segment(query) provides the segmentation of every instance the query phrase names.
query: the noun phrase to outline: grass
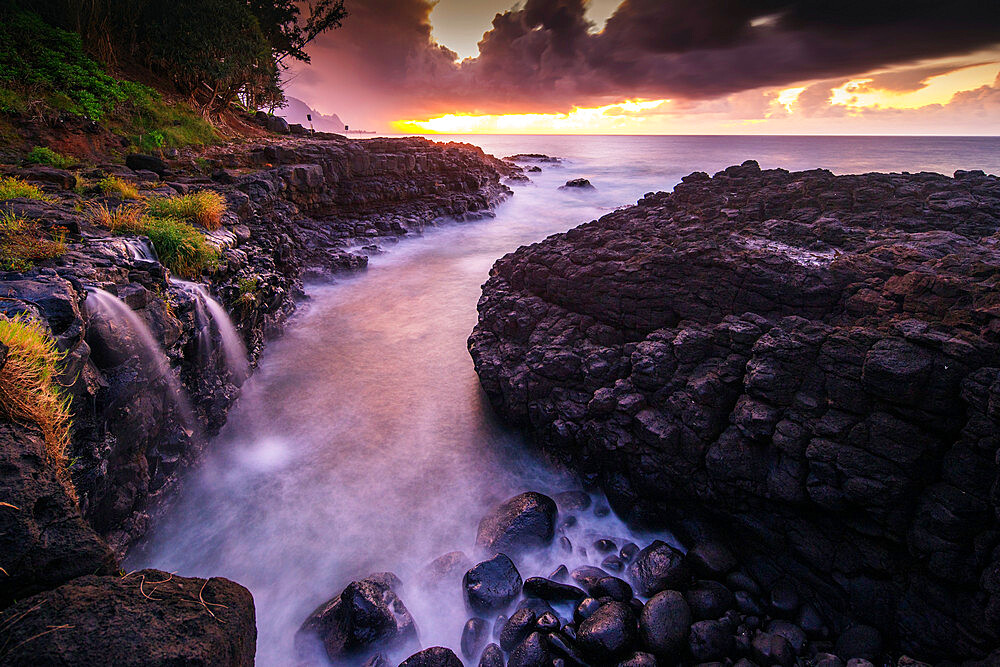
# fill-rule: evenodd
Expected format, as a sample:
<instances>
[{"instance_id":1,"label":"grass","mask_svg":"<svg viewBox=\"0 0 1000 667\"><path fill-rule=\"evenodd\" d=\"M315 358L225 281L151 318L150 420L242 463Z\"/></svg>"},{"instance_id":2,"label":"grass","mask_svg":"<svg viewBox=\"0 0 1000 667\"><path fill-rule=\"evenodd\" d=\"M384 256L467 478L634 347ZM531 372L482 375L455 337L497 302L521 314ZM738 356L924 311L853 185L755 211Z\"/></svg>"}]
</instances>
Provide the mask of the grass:
<instances>
[{"instance_id":1,"label":"grass","mask_svg":"<svg viewBox=\"0 0 1000 667\"><path fill-rule=\"evenodd\" d=\"M75 159L61 154L46 147L36 146L29 151L25 158L25 163L32 164L48 165L60 169L66 169L76 165L77 163Z\"/></svg>"},{"instance_id":2,"label":"grass","mask_svg":"<svg viewBox=\"0 0 1000 667\"><path fill-rule=\"evenodd\" d=\"M39 228L35 221L23 219L9 212L2 212L0 216L0 270L13 271L23 271L32 267L36 262L61 256L66 252L64 233L56 238L51 238Z\"/></svg>"},{"instance_id":3,"label":"grass","mask_svg":"<svg viewBox=\"0 0 1000 667\"><path fill-rule=\"evenodd\" d=\"M0 200L6 200L18 198L23 198L46 201L50 199L41 189L18 178L10 176L11 177L0 177Z\"/></svg>"},{"instance_id":4,"label":"grass","mask_svg":"<svg viewBox=\"0 0 1000 667\"><path fill-rule=\"evenodd\" d=\"M221 225L221 217L226 209L225 199L218 193L210 190L203 190L198 192L168 197L159 197L151 199L147 202L147 209L150 214L157 217L176 218L190 221L200 225L209 230L217 230Z\"/></svg>"},{"instance_id":5,"label":"grass","mask_svg":"<svg viewBox=\"0 0 1000 667\"><path fill-rule=\"evenodd\" d=\"M69 443L71 420L69 397L64 394L56 380L64 354L58 348L39 323L22 316L12 319L0 316L0 340L7 348L6 362L0 370L0 408L10 420L35 423L44 435L47 456L66 480L66 450Z\"/></svg>"},{"instance_id":6,"label":"grass","mask_svg":"<svg viewBox=\"0 0 1000 667\"><path fill-rule=\"evenodd\" d=\"M185 278L195 278L204 271L215 266L218 260L218 251L208 244L203 234L187 222L174 218L151 215L140 205L124 205L112 208L102 204L94 206L89 210L93 221L119 235L145 235L150 239L161 261L174 273Z\"/></svg>"},{"instance_id":7,"label":"grass","mask_svg":"<svg viewBox=\"0 0 1000 667\"><path fill-rule=\"evenodd\" d=\"M140 199L140 195L137 184L114 175L107 175L98 182L97 186L101 193L106 195L113 196L123 199Z\"/></svg>"}]
</instances>

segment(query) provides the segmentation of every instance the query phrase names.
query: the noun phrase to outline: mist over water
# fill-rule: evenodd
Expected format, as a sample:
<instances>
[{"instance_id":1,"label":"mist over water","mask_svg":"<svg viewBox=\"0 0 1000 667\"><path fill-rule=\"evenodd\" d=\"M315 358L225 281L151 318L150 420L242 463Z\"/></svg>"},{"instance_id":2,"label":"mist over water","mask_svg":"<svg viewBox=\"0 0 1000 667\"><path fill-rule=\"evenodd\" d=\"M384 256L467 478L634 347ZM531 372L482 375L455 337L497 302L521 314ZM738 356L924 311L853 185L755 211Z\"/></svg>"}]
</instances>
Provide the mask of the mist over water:
<instances>
[{"instance_id":1,"label":"mist over water","mask_svg":"<svg viewBox=\"0 0 1000 667\"><path fill-rule=\"evenodd\" d=\"M154 567L188 576L225 576L250 588L257 607L258 665L291 665L293 632L314 607L338 593L350 581L384 569L397 573L407 586L399 594L415 618L423 646L446 645L457 651L466 613L457 579L446 597L426 595L415 586L419 570L435 557L457 549L472 555L477 522L491 506L522 490L551 493L577 487L571 477L549 468L517 435L496 422L481 392L465 343L477 318L476 303L492 262L509 251L598 217L653 190L667 190L692 170L714 171L754 158L764 167L828 168L837 173L972 169L1000 173L1000 140L992 138L646 137L548 137L482 136L463 138L498 156L538 151L567 159L561 168L547 165L498 210L495 220L446 226L404 241L372 259L368 272L331 283L308 285L309 296L281 339L269 346L224 429L143 544L128 557L127 568ZM614 516L599 519L590 515L570 538L583 545L598 537L624 538L630 534ZM589 561L577 554L565 561L555 548L530 567L518 563L523 576L545 575L563 561L571 568ZM595 192L558 191L556 187L577 176L591 179ZM644 546L652 536L629 536Z\"/></svg>"}]
</instances>

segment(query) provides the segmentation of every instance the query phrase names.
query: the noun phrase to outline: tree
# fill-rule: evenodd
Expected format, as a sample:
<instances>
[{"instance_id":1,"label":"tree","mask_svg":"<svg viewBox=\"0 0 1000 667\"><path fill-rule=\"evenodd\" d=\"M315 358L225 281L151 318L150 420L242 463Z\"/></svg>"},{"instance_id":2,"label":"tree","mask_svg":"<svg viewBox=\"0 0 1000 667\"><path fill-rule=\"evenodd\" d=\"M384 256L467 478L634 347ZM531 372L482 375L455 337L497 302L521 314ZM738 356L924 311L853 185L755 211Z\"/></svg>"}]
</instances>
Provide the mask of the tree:
<instances>
[{"instance_id":1,"label":"tree","mask_svg":"<svg viewBox=\"0 0 1000 667\"><path fill-rule=\"evenodd\" d=\"M310 59L304 48L323 32L340 27L347 14L344 5L344 0L318 0L308 3L308 14L303 18L299 3L294 0L249 0L250 11L257 17L266 38L271 45L276 63L280 64L287 58L308 63Z\"/></svg>"}]
</instances>

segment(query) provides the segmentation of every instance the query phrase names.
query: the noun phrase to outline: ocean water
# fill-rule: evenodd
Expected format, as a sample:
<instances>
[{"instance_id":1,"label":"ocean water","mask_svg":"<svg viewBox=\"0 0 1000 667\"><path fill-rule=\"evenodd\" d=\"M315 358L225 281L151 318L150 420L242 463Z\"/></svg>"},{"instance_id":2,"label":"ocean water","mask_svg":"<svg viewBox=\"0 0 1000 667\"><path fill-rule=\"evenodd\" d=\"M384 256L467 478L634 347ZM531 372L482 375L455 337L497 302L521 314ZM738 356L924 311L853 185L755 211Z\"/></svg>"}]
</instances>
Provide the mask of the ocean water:
<instances>
[{"instance_id":1,"label":"ocean water","mask_svg":"<svg viewBox=\"0 0 1000 667\"><path fill-rule=\"evenodd\" d=\"M471 554L479 519L490 506L526 489L551 493L576 487L571 475L552 468L516 434L497 422L483 396L465 345L476 320L476 303L492 263L503 254L595 218L655 190L669 190L684 175L696 170L712 172L752 158L764 167L827 168L837 173L974 169L1000 174L1000 138L650 137L476 136L436 138L469 141L494 154L543 153L564 158L561 166L546 166L499 208L494 219L442 226L420 237L388 245L363 274L308 286L309 296L281 339L269 345L222 433L212 443L203 462L188 474L179 496L127 559L126 568L155 567L187 576L224 576L248 586L256 599L259 665L294 665L293 632L313 608L338 593L349 582L377 571L392 570L405 581L400 595L417 622L422 646L445 645L457 650L465 619L458 578L444 594L422 591L420 569L433 558L456 549ZM614 516L599 518L588 512L569 536L578 547L600 537L647 542L654 536L633 534ZM554 550L517 563L524 577L547 573L563 562L571 567L600 560L576 552L567 558ZM561 191L557 186L577 176L591 179L595 192Z\"/></svg>"}]
</instances>

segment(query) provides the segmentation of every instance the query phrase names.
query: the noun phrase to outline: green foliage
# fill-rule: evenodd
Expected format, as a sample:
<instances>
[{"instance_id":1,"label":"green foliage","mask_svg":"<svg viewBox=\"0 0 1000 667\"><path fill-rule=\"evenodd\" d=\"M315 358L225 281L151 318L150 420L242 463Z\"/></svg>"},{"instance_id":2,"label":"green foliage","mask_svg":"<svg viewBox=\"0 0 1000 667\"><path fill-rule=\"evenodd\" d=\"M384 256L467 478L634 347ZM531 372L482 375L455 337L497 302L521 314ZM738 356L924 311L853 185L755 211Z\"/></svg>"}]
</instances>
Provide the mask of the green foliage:
<instances>
[{"instance_id":1,"label":"green foliage","mask_svg":"<svg viewBox=\"0 0 1000 667\"><path fill-rule=\"evenodd\" d=\"M70 168L76 164L76 160L72 158L63 155L46 147L42 147L36 146L29 151L25 158L26 164L36 164L47 165L62 169Z\"/></svg>"},{"instance_id":2,"label":"green foliage","mask_svg":"<svg viewBox=\"0 0 1000 667\"><path fill-rule=\"evenodd\" d=\"M247 277L240 278L237 283L237 296L235 301L245 313L256 304L260 298L261 287L260 289L261 280L259 276L255 274Z\"/></svg>"},{"instance_id":3,"label":"green foliage","mask_svg":"<svg viewBox=\"0 0 1000 667\"><path fill-rule=\"evenodd\" d=\"M23 113L28 109L27 104L22 95L16 91L5 87L0 87L0 114L6 114Z\"/></svg>"},{"instance_id":4,"label":"green foliage","mask_svg":"<svg viewBox=\"0 0 1000 667\"><path fill-rule=\"evenodd\" d=\"M102 68L84 53L80 35L50 26L35 14L21 11L8 11L0 15L0 85L9 90L24 91L39 90L52 107L85 116L95 121L103 118L125 104L150 95L149 89L136 83L118 80L105 73ZM16 103L3 106L16 109Z\"/></svg>"},{"instance_id":5,"label":"green foliage","mask_svg":"<svg viewBox=\"0 0 1000 667\"><path fill-rule=\"evenodd\" d=\"M0 201L5 200L19 198L24 198L45 201L51 199L40 190L37 186L31 185L21 179L14 177L0 177Z\"/></svg>"},{"instance_id":6,"label":"green foliage","mask_svg":"<svg viewBox=\"0 0 1000 667\"><path fill-rule=\"evenodd\" d=\"M22 218L8 212L2 212L0 216L0 270L11 271L23 271L32 267L36 262L61 256L66 250L64 231L58 238L52 238L40 229L35 221Z\"/></svg>"},{"instance_id":7,"label":"green foliage","mask_svg":"<svg viewBox=\"0 0 1000 667\"><path fill-rule=\"evenodd\" d=\"M121 134L130 137L134 148L142 152L153 153L168 147L201 146L214 144L220 142L220 137L213 127L200 115L184 104L169 104L162 100L159 95L154 95L134 106L131 113L112 123L110 127Z\"/></svg>"},{"instance_id":8,"label":"green foliage","mask_svg":"<svg viewBox=\"0 0 1000 667\"><path fill-rule=\"evenodd\" d=\"M126 180L120 177L112 175L107 175L98 182L97 186L102 194L114 196L120 199L139 199L140 195L137 184Z\"/></svg>"}]
</instances>

